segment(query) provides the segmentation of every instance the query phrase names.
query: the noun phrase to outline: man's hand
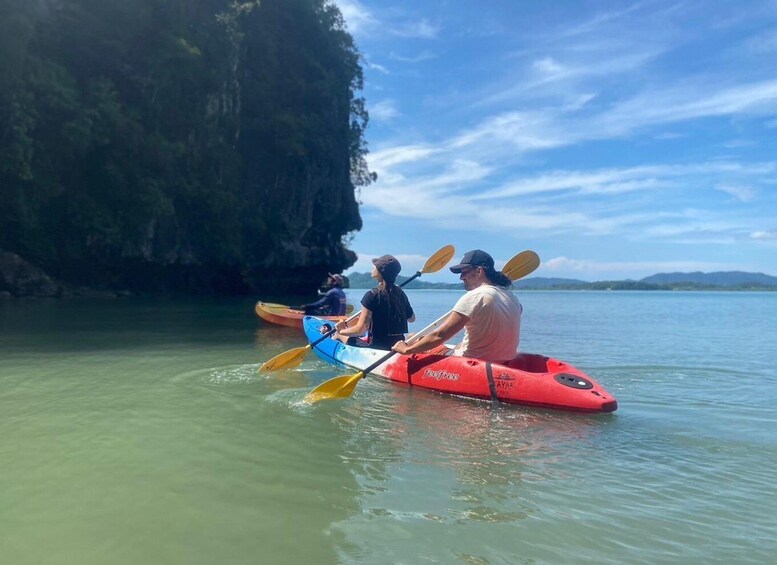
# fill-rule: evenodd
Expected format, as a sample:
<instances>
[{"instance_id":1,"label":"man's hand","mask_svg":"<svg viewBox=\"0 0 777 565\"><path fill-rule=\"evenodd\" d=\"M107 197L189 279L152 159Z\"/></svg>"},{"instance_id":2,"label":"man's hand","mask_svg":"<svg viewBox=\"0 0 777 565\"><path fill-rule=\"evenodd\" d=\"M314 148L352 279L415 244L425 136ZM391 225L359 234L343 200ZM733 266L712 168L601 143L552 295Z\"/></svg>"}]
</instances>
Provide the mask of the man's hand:
<instances>
[{"instance_id":1,"label":"man's hand","mask_svg":"<svg viewBox=\"0 0 777 565\"><path fill-rule=\"evenodd\" d=\"M407 355L408 354L424 352L444 344L449 339L454 336L457 332L464 328L469 318L457 312L453 311L448 316L441 324L441 325L424 336L414 341L413 345L409 345L404 341L397 342L391 349L398 353Z\"/></svg>"}]
</instances>

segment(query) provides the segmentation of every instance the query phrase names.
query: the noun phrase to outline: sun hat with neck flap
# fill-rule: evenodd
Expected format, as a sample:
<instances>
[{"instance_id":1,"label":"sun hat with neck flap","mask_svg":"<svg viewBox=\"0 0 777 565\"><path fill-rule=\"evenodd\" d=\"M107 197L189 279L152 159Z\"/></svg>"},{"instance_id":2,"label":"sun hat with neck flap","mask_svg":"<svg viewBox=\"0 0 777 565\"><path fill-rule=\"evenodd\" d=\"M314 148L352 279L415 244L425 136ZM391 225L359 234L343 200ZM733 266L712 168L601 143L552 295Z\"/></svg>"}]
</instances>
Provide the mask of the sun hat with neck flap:
<instances>
[{"instance_id":1,"label":"sun hat with neck flap","mask_svg":"<svg viewBox=\"0 0 777 565\"><path fill-rule=\"evenodd\" d=\"M372 260L373 264L386 282L393 284L396 280L397 276L401 270L401 263L392 255L387 254Z\"/></svg>"}]
</instances>

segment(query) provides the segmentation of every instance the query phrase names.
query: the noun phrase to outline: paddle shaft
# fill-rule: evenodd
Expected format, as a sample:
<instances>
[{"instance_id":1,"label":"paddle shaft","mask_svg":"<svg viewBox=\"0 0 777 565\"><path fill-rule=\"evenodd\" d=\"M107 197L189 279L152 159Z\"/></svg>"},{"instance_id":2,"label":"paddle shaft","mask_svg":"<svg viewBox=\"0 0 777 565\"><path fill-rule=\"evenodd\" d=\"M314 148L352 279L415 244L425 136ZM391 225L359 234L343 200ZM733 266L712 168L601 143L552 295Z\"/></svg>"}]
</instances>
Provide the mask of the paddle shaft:
<instances>
[{"instance_id":1,"label":"paddle shaft","mask_svg":"<svg viewBox=\"0 0 777 565\"><path fill-rule=\"evenodd\" d=\"M311 349L335 333L336 329L333 328L324 334L319 338L310 344ZM403 282L398 286L402 287L406 285L413 280L421 276L423 272L419 270L412 276ZM360 315L361 311L358 311L346 320L346 323L351 321L355 319Z\"/></svg>"},{"instance_id":2,"label":"paddle shaft","mask_svg":"<svg viewBox=\"0 0 777 565\"><path fill-rule=\"evenodd\" d=\"M426 327L421 330L408 339L406 343L411 343L424 336L427 332L432 330L448 317L452 311L449 311ZM398 353L394 351L391 351L381 358L364 369L359 371L365 376L377 367Z\"/></svg>"}]
</instances>

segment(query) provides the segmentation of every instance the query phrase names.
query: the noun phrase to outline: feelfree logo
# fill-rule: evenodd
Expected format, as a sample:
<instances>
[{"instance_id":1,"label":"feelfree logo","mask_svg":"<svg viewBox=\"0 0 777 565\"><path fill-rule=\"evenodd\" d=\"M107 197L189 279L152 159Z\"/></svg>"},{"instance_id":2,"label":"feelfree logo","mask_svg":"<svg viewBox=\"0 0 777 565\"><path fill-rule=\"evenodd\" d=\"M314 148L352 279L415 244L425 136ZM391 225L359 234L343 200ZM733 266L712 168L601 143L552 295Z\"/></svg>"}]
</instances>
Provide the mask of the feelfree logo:
<instances>
[{"instance_id":1,"label":"feelfree logo","mask_svg":"<svg viewBox=\"0 0 777 565\"><path fill-rule=\"evenodd\" d=\"M435 370L427 369L424 373L424 378L429 378L434 379L438 381L444 380L451 381L457 381L460 379L460 375L456 373L452 373L444 370Z\"/></svg>"}]
</instances>

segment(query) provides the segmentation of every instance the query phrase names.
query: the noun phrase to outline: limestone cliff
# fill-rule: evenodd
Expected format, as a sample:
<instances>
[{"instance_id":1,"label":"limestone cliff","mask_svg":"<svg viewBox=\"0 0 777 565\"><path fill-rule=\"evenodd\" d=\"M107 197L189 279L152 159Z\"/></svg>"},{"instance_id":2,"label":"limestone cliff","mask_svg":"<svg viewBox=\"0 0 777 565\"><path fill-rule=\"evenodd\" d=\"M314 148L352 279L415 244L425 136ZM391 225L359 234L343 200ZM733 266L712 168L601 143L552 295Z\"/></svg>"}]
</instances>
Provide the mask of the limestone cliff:
<instances>
[{"instance_id":1,"label":"limestone cliff","mask_svg":"<svg viewBox=\"0 0 777 565\"><path fill-rule=\"evenodd\" d=\"M243 293L311 293L330 272L338 272L354 264L355 256L343 243L345 236L362 227L355 191L375 178L366 168L364 133L368 118L358 93L363 84L358 52L336 6L323 0L264 0L257 2L167 0L81 0L57 1L7 0L0 27L0 245L65 285L150 292Z\"/></svg>"}]
</instances>

